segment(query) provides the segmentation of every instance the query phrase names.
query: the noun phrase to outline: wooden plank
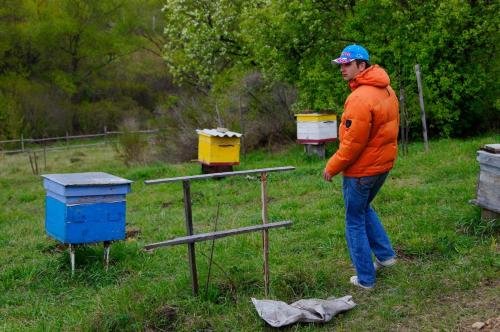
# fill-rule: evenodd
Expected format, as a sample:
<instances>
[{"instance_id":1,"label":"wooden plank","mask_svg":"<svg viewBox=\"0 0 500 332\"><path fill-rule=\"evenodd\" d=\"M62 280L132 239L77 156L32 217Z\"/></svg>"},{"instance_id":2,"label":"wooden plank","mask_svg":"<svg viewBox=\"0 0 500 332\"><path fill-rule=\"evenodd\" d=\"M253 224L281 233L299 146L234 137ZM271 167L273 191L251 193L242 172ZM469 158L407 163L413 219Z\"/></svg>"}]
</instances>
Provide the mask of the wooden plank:
<instances>
[{"instance_id":1,"label":"wooden plank","mask_svg":"<svg viewBox=\"0 0 500 332\"><path fill-rule=\"evenodd\" d=\"M197 234L189 236L175 238L170 240L149 244L144 246L145 250L149 250L161 247L170 246L181 244L198 242L230 236L240 234L258 231L266 229L291 226L292 222L290 221L281 221L277 222L270 223L263 225L257 225L244 227L236 229L226 230L214 232Z\"/></svg>"},{"instance_id":2,"label":"wooden plank","mask_svg":"<svg viewBox=\"0 0 500 332\"><path fill-rule=\"evenodd\" d=\"M246 170L242 171L226 172L207 174L188 176L159 179L149 180L144 181L145 184L156 184L163 183L180 181L189 180L196 180L212 178L233 176L250 174L266 172L271 172L286 171L295 170L295 167L291 166L286 166L282 167L268 168L260 169Z\"/></svg>"}]
</instances>

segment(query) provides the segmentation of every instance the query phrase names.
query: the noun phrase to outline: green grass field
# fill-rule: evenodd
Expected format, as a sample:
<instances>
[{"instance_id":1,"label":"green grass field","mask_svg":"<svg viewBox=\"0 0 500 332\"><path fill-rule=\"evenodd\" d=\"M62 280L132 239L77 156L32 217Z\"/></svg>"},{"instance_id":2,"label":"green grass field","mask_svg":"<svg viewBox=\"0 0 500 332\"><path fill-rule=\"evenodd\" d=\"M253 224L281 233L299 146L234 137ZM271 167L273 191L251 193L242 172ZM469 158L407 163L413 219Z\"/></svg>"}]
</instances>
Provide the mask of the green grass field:
<instances>
[{"instance_id":1,"label":"green grass field","mask_svg":"<svg viewBox=\"0 0 500 332\"><path fill-rule=\"evenodd\" d=\"M499 316L498 300L500 292L499 226L496 220L480 220L480 209L468 203L475 195L479 167L475 152L486 143L500 142L499 134L474 139L431 141L429 153L424 153L422 143L410 144L408 156L401 156L374 204L391 237L399 258L397 266L379 273L376 287L372 292L355 288L347 282L353 273L345 244L341 178L336 176L331 184L323 181L321 176L325 161L305 156L301 146L294 145L274 153L259 151L246 155L236 170L295 165L296 171L270 174L268 178L269 221L293 220L293 227L270 230L270 248L271 298L290 303L299 299L337 297L351 294L358 306L325 324L300 324L281 329L287 331L390 331L468 330L475 321L482 321ZM249 298L264 298L262 263L262 239L258 232L215 240L210 282L206 285L212 241L198 243L196 247L200 287L200 296L192 297L186 245L168 247L149 252L143 250L143 245L185 235L182 183L145 185L143 180L200 174L200 166L195 163L172 165L165 164L125 167L110 147L48 151L46 163L39 159L42 174L54 173L100 171L133 180L132 191L127 197L127 227L141 230L137 236L112 244L109 271L105 271L102 262L103 249L101 244L78 247L76 253L76 272L71 278L68 250L44 234L44 192L41 176L33 176L27 155L0 155L0 330L71 331L245 331L272 330L258 316ZM191 182L195 233L213 231L216 218L218 230L260 224L260 181L255 175ZM328 145L329 154L335 148Z\"/></svg>"}]
</instances>

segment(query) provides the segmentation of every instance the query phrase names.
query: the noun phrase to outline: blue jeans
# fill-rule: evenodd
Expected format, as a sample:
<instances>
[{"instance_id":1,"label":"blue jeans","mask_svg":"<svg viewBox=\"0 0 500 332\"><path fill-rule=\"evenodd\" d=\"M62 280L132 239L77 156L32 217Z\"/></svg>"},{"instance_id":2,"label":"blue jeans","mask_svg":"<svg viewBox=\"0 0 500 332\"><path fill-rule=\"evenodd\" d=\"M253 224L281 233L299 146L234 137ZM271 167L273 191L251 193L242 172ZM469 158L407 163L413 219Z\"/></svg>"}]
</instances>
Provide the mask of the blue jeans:
<instances>
[{"instance_id":1,"label":"blue jeans","mask_svg":"<svg viewBox=\"0 0 500 332\"><path fill-rule=\"evenodd\" d=\"M387 172L379 175L358 178L350 177L343 177L343 194L346 213L346 238L351 260L356 270L359 282L365 286L374 286L376 279L376 275L372 259L372 252L379 261L383 261L395 257L395 253L392 247L389 239L376 213L370 204L383 184L388 174Z\"/></svg>"}]
</instances>

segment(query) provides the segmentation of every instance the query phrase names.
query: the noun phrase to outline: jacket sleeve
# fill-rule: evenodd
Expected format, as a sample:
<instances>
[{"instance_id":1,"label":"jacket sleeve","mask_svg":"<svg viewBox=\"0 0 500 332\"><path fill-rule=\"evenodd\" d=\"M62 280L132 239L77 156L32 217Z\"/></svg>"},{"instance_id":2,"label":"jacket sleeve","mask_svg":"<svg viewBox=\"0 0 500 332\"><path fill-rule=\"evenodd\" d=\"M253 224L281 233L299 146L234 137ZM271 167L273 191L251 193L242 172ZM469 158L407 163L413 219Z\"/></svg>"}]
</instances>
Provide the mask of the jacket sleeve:
<instances>
[{"instance_id":1,"label":"jacket sleeve","mask_svg":"<svg viewBox=\"0 0 500 332\"><path fill-rule=\"evenodd\" d=\"M362 99L358 97L350 98L346 101L344 113L342 117L341 139L339 148L335 154L329 159L324 170L332 176L334 176L346 169L350 165L356 161L364 149L367 143L369 138L372 120L372 116L369 105Z\"/></svg>"}]
</instances>

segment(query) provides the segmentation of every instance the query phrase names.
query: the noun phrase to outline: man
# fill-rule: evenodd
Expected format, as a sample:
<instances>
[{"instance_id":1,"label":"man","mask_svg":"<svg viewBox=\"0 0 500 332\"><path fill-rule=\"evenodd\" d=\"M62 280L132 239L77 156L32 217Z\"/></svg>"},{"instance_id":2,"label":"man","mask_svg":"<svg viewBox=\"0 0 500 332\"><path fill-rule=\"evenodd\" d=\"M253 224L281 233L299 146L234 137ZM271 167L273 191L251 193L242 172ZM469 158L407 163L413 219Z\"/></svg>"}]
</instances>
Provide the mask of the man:
<instances>
[{"instance_id":1,"label":"man","mask_svg":"<svg viewBox=\"0 0 500 332\"><path fill-rule=\"evenodd\" d=\"M397 140L399 123L398 100L391 86L388 74L379 65L370 65L368 51L359 45L349 45L342 52L339 58L332 60L332 63L339 64L343 78L348 82L351 92L346 100L339 129L339 149L328 161L324 170L323 176L326 181L331 181L332 177L343 172L343 195L346 212L346 238L351 260L356 270L357 275L350 278L350 283L365 289L373 289L376 279L376 269L392 265L396 262L393 248L381 222L370 204L383 184L396 159L397 151ZM372 252L375 257L375 262L372 261Z\"/></svg>"}]
</instances>

